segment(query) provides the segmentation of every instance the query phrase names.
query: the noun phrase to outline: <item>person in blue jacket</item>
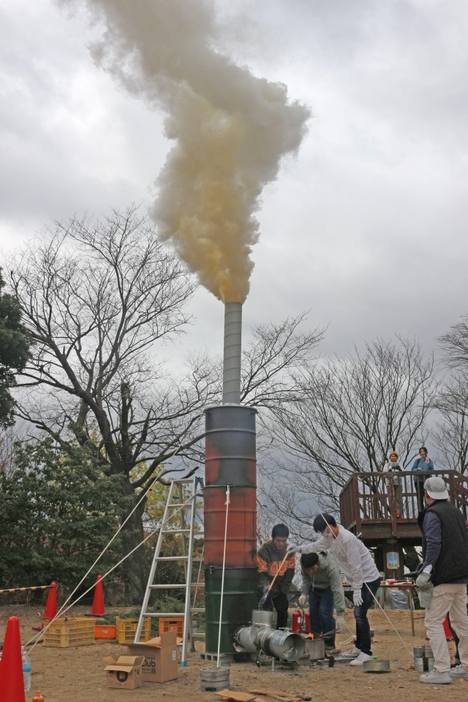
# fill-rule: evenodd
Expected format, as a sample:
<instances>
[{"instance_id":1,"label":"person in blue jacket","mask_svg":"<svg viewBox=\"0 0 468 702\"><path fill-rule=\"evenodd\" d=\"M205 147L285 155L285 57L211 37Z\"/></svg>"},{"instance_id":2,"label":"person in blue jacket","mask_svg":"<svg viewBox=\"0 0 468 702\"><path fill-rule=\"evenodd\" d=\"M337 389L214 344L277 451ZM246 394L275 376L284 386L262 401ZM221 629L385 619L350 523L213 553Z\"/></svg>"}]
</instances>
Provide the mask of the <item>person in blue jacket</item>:
<instances>
[{"instance_id":1,"label":"person in blue jacket","mask_svg":"<svg viewBox=\"0 0 468 702\"><path fill-rule=\"evenodd\" d=\"M414 483L417 495L418 505L419 513L425 508L424 499L424 491L423 486L425 481L428 476L427 471L434 471L434 463L428 456L427 448L423 446L419 450L419 458L416 458L411 469L411 470L416 472L417 476L415 478Z\"/></svg>"}]
</instances>

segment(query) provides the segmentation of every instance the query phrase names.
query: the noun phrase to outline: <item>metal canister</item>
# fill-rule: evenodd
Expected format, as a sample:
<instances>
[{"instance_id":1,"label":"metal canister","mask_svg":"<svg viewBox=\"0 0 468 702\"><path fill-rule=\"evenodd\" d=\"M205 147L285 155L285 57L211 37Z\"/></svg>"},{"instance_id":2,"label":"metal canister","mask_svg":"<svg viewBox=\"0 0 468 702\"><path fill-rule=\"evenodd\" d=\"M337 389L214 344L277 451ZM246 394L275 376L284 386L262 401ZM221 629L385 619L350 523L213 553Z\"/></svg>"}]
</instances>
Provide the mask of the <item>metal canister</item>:
<instances>
[{"instance_id":1,"label":"metal canister","mask_svg":"<svg viewBox=\"0 0 468 702\"><path fill-rule=\"evenodd\" d=\"M424 672L424 658L422 657L414 657L414 667L416 671L420 672Z\"/></svg>"},{"instance_id":2,"label":"metal canister","mask_svg":"<svg viewBox=\"0 0 468 702\"><path fill-rule=\"evenodd\" d=\"M433 657L429 657L425 660L427 660L427 668L429 672L434 669L434 659Z\"/></svg>"},{"instance_id":3,"label":"metal canister","mask_svg":"<svg viewBox=\"0 0 468 702\"><path fill-rule=\"evenodd\" d=\"M223 667L216 667L202 668L200 671L200 689L203 691L218 691L226 688L229 689L230 685L230 669L225 666Z\"/></svg>"},{"instance_id":4,"label":"metal canister","mask_svg":"<svg viewBox=\"0 0 468 702\"><path fill-rule=\"evenodd\" d=\"M430 645L425 645L424 648L424 656L427 658L433 657L433 654L432 649Z\"/></svg>"},{"instance_id":5,"label":"metal canister","mask_svg":"<svg viewBox=\"0 0 468 702\"><path fill-rule=\"evenodd\" d=\"M422 646L417 646L413 647L413 654L414 658L423 658L425 654L425 645L420 645Z\"/></svg>"}]
</instances>

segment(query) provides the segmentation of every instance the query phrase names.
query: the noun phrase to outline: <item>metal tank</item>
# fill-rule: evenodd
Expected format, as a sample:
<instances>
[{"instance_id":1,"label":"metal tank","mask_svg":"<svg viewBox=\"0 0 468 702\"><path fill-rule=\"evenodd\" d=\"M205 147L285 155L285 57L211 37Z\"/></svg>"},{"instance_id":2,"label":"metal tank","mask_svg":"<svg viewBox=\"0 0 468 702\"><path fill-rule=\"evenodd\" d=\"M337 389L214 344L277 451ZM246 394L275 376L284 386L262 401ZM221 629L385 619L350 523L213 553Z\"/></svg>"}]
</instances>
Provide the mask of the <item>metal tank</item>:
<instances>
[{"instance_id":1,"label":"metal tank","mask_svg":"<svg viewBox=\"0 0 468 702\"><path fill-rule=\"evenodd\" d=\"M226 509L226 487L230 486L230 502L229 506L220 653L235 654L233 639L236 629L251 622L251 612L258 604L257 583L256 533L256 448L255 409L239 405L224 405L206 409L205 468L205 494L204 523L205 545L204 555L206 610L206 652L217 653L218 642Z\"/></svg>"}]
</instances>

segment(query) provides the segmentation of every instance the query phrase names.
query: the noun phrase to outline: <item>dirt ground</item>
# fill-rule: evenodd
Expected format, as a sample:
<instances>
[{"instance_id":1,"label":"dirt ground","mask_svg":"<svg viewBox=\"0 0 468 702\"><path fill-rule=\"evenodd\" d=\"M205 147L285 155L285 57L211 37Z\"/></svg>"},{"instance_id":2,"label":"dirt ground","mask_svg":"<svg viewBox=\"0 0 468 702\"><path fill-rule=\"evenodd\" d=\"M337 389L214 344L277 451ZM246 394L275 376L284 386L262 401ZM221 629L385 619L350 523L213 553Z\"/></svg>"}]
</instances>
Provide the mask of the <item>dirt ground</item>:
<instances>
[{"instance_id":1,"label":"dirt ground","mask_svg":"<svg viewBox=\"0 0 468 702\"><path fill-rule=\"evenodd\" d=\"M442 700L467 701L468 683L463 680L454 681L450 686L421 685L418 674L414 669L410 655L413 646L424 644L423 611L416 611L416 636L412 638L409 611L395 611L385 612L402 637L402 643L382 613L375 611L370 612L371 625L375 631L373 653L380 658L390 660L391 673L378 675L366 673L341 662L332 668L306 663L298 665L295 670L284 670L279 667L273 673L268 665L257 669L254 663L236 663L231 665L231 689L241 691L251 688L274 689L281 692L306 694L321 702L394 702L399 699L408 702L438 702ZM188 666L179 668L179 679L164 684L144 683L141 688L131 691L106 689L103 657L107 655L115 656L126 653L126 648L114 642L96 641L94 645L71 648L45 648L39 643L32 652L32 691L26 694L26 702L31 702L35 689L41 690L46 702L107 702L159 700L189 700L193 702L214 702L220 698L212 692L201 692L200 687L200 669L208 664L199 660L197 652L190 654ZM40 625L41 612L31 606L9 606L0 608L0 638L3 638L8 617L14 615L20 618L22 643L27 642L34 634L31 627ZM351 642L344 643L348 636L337 636L337 646L343 643L343 650L350 647ZM347 611L346 620L352 628L354 622L352 611ZM75 615L82 615L83 609L76 608ZM203 651L203 645L197 642L197 646Z\"/></svg>"}]
</instances>

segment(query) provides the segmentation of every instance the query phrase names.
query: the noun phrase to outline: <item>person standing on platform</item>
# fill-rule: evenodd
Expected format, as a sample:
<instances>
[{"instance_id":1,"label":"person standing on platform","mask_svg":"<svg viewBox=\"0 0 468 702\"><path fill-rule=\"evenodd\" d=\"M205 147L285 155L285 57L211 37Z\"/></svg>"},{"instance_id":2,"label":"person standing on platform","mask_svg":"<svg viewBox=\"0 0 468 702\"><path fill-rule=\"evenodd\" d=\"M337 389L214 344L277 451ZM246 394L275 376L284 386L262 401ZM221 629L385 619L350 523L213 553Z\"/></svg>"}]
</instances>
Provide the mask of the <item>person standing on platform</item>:
<instances>
[{"instance_id":1,"label":"person standing on platform","mask_svg":"<svg viewBox=\"0 0 468 702\"><path fill-rule=\"evenodd\" d=\"M421 601L427 598L425 621L426 633L429 639L434 658L434 669L419 678L422 683L435 684L450 684L453 678L468 678L468 619L466 605L466 595L468 579L468 536L465 520L461 512L448 501L449 496L444 479L437 477L432 477L425 480L423 487L427 508L419 515L418 520L423 536L423 564L416 582L421 591ZM449 613L451 625L459 638L458 649L460 664L452 668L444 628L444 619Z\"/></svg>"},{"instance_id":2,"label":"person standing on platform","mask_svg":"<svg viewBox=\"0 0 468 702\"><path fill-rule=\"evenodd\" d=\"M401 516L402 506L402 493L401 476L397 474L402 472L402 468L398 460L398 454L394 451L390 451L388 458L389 458L388 462L384 465L383 472L393 474L390 476L386 477L387 491L393 483L393 490L395 502L395 512L397 518Z\"/></svg>"},{"instance_id":3,"label":"person standing on platform","mask_svg":"<svg viewBox=\"0 0 468 702\"><path fill-rule=\"evenodd\" d=\"M272 530L272 540L265 543L260 547L257 554L259 575L258 584L261 595L260 603L263 609L271 611L274 607L277 613L277 628L285 628L288 624L289 592L295 571L296 558L293 552L287 549L289 533L288 527L283 524L276 524Z\"/></svg>"},{"instance_id":4,"label":"person standing on platform","mask_svg":"<svg viewBox=\"0 0 468 702\"><path fill-rule=\"evenodd\" d=\"M361 541L353 534L337 523L334 517L327 513L321 513L314 519L313 528L322 535L317 541L296 548L302 553L314 553L330 550L336 560L339 567L353 588L354 615L356 623L356 638L355 645L344 655L350 658L354 658L349 665L362 666L364 662L372 659L370 626L367 616L367 612L373 602L381 581L380 574L369 551Z\"/></svg>"},{"instance_id":5,"label":"person standing on platform","mask_svg":"<svg viewBox=\"0 0 468 702\"><path fill-rule=\"evenodd\" d=\"M425 506L424 501L424 492L423 488L424 482L428 476L427 475L427 471L434 471L434 463L428 456L427 448L423 446L419 451L419 458L415 459L411 470L416 473L414 483L417 495L418 507L419 512L423 511Z\"/></svg>"}]
</instances>

